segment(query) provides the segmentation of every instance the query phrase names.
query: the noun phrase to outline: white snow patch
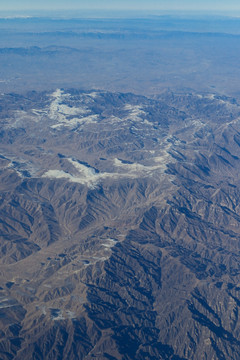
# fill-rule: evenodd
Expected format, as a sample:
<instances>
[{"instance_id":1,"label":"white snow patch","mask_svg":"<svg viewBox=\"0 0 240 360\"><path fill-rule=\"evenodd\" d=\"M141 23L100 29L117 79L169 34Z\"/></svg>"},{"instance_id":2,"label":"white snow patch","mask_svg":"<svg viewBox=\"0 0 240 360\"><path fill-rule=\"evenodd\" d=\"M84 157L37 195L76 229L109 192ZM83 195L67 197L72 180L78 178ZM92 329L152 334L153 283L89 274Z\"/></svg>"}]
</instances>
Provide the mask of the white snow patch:
<instances>
[{"instance_id":1,"label":"white snow patch","mask_svg":"<svg viewBox=\"0 0 240 360\"><path fill-rule=\"evenodd\" d=\"M150 175L156 171L160 169L162 173L166 168L166 164L171 157L170 156L167 151L171 144L168 144L165 150L157 157L151 159L156 165L147 166L139 163L127 164L116 158L113 160L113 164L116 170L112 172L107 172L97 173L94 168L86 166L71 158L67 159L74 167L78 174L72 174L68 172L61 170L54 170L52 169L45 172L42 177L46 178L55 179L64 179L81 184L85 185L91 188L95 188L98 183L103 180L109 178L113 179L124 178L137 178Z\"/></svg>"},{"instance_id":2,"label":"white snow patch","mask_svg":"<svg viewBox=\"0 0 240 360\"><path fill-rule=\"evenodd\" d=\"M89 116L80 118L64 119L62 118L60 122L56 124L52 125L51 124L51 128L59 128L63 126L72 128L76 126L81 124L92 123L96 123L98 118L98 115L91 115Z\"/></svg>"},{"instance_id":3,"label":"white snow patch","mask_svg":"<svg viewBox=\"0 0 240 360\"><path fill-rule=\"evenodd\" d=\"M84 176L88 176L95 175L96 173L95 169L91 167L88 167L82 164L75 160L71 159L67 159L76 169L78 172L83 174Z\"/></svg>"},{"instance_id":4,"label":"white snow patch","mask_svg":"<svg viewBox=\"0 0 240 360\"><path fill-rule=\"evenodd\" d=\"M62 170L50 170L46 172L41 176L45 178L55 179L59 179L64 178L72 182L78 183L81 184L86 185L91 188L95 188L95 187L102 179L107 178L118 178L120 174L114 173L104 173L98 174L95 172L93 172L94 169L89 168L83 165L78 164L82 167L79 170L79 174L77 175L73 175L69 173L67 173Z\"/></svg>"},{"instance_id":5,"label":"white snow patch","mask_svg":"<svg viewBox=\"0 0 240 360\"><path fill-rule=\"evenodd\" d=\"M15 304L11 304L13 305L7 304L9 305L0 305L0 309L1 309L12 307L17 305Z\"/></svg>"},{"instance_id":6,"label":"white snow patch","mask_svg":"<svg viewBox=\"0 0 240 360\"><path fill-rule=\"evenodd\" d=\"M114 246L117 242L117 240L109 238L110 239L106 239L107 241L107 243L104 243L101 245L108 249L114 247Z\"/></svg>"},{"instance_id":7,"label":"white snow patch","mask_svg":"<svg viewBox=\"0 0 240 360\"><path fill-rule=\"evenodd\" d=\"M11 162L5 167L8 168L9 168L13 170L14 172L15 170L15 172L20 178L24 178L24 177L20 171L16 169L13 163Z\"/></svg>"},{"instance_id":8,"label":"white snow patch","mask_svg":"<svg viewBox=\"0 0 240 360\"><path fill-rule=\"evenodd\" d=\"M44 305L42 308L42 314L45 315L46 315L46 307Z\"/></svg>"},{"instance_id":9,"label":"white snow patch","mask_svg":"<svg viewBox=\"0 0 240 360\"><path fill-rule=\"evenodd\" d=\"M204 127L207 125L205 124L201 121L196 119L192 121L192 125L193 125L198 128Z\"/></svg>"},{"instance_id":10,"label":"white snow patch","mask_svg":"<svg viewBox=\"0 0 240 360\"><path fill-rule=\"evenodd\" d=\"M96 98L99 97L99 93L95 92L90 92L92 93L87 93L86 95L92 98Z\"/></svg>"},{"instance_id":11,"label":"white snow patch","mask_svg":"<svg viewBox=\"0 0 240 360\"><path fill-rule=\"evenodd\" d=\"M209 94L204 97L211 100L213 100L215 99L215 95L213 94Z\"/></svg>"},{"instance_id":12,"label":"white snow patch","mask_svg":"<svg viewBox=\"0 0 240 360\"><path fill-rule=\"evenodd\" d=\"M172 157L171 156L168 152L172 145L171 143L167 143L167 144L164 148L162 152L159 156L153 157L152 161L153 160L156 164L157 163L165 169L166 169L166 164L170 161L172 161Z\"/></svg>"},{"instance_id":13,"label":"white snow patch","mask_svg":"<svg viewBox=\"0 0 240 360\"><path fill-rule=\"evenodd\" d=\"M146 119L144 119L143 123L150 126L154 126L152 125L154 124Z\"/></svg>"},{"instance_id":14,"label":"white snow patch","mask_svg":"<svg viewBox=\"0 0 240 360\"><path fill-rule=\"evenodd\" d=\"M95 122L98 117L97 115L85 116L91 112L85 106L78 108L80 107L72 107L67 105L63 103L65 99L70 97L70 94L65 94L62 90L58 89L50 95L54 99L51 103L49 107L48 115L50 119L58 122L50 127L53 128L57 128L61 126L73 127L79 124L84 123ZM73 118L71 116L79 116Z\"/></svg>"},{"instance_id":15,"label":"white snow patch","mask_svg":"<svg viewBox=\"0 0 240 360\"><path fill-rule=\"evenodd\" d=\"M145 170L146 166L145 166L141 164L136 163L130 164L125 163L120 160L116 158L114 160L114 164L116 167L120 167L130 172L136 172L136 171L140 172Z\"/></svg>"},{"instance_id":16,"label":"white snow patch","mask_svg":"<svg viewBox=\"0 0 240 360\"><path fill-rule=\"evenodd\" d=\"M63 171L64 170L50 170L45 173L44 173L42 177L57 178L67 178L71 179L72 177L72 175Z\"/></svg>"},{"instance_id":17,"label":"white snow patch","mask_svg":"<svg viewBox=\"0 0 240 360\"><path fill-rule=\"evenodd\" d=\"M124 121L124 120L120 118L113 115L111 116L108 118L107 117L107 122L110 123L120 123Z\"/></svg>"},{"instance_id":18,"label":"white snow patch","mask_svg":"<svg viewBox=\"0 0 240 360\"><path fill-rule=\"evenodd\" d=\"M105 257L93 257L91 258L97 261L105 261L109 258Z\"/></svg>"},{"instance_id":19,"label":"white snow patch","mask_svg":"<svg viewBox=\"0 0 240 360\"><path fill-rule=\"evenodd\" d=\"M114 165L118 167L120 167L128 172L128 174L135 175L136 178L142 174L146 173L148 174L156 170L159 170L165 168L164 164L166 163L166 157L169 156L169 155L166 150L161 156L153 158L152 160L155 162L160 163L157 165L148 166L137 163L130 164L126 164L117 159L114 160Z\"/></svg>"},{"instance_id":20,"label":"white snow patch","mask_svg":"<svg viewBox=\"0 0 240 360\"><path fill-rule=\"evenodd\" d=\"M15 300L7 298L8 297L1 297L0 300L0 309L2 309L16 306L18 304L15 301Z\"/></svg>"},{"instance_id":21,"label":"white snow patch","mask_svg":"<svg viewBox=\"0 0 240 360\"><path fill-rule=\"evenodd\" d=\"M146 112L142 110L141 106L140 105L136 105L126 104L124 108L124 110L125 110L129 111L129 115L125 118L128 119L135 121L144 120L139 116L142 115L146 115Z\"/></svg>"}]
</instances>

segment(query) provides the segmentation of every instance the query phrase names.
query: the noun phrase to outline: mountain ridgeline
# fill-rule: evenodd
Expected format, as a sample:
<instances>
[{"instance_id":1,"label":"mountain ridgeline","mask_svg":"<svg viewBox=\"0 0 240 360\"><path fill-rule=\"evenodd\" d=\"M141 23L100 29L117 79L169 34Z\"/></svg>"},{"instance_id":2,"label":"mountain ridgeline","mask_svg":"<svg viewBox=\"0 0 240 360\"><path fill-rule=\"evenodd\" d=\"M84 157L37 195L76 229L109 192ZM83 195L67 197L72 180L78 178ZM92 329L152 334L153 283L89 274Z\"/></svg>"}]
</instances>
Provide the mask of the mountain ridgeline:
<instances>
[{"instance_id":1,"label":"mountain ridgeline","mask_svg":"<svg viewBox=\"0 0 240 360\"><path fill-rule=\"evenodd\" d=\"M1 185L0 210L0 278L0 358L4 360L15 359L143 360L168 359L174 360L219 359L239 359L240 347L240 204L240 105L236 99L211 93L173 93L168 91L152 98L137 95L96 90L57 89L53 92L29 92L20 95L13 93L0 95L0 119L1 123L0 168Z\"/></svg>"}]
</instances>

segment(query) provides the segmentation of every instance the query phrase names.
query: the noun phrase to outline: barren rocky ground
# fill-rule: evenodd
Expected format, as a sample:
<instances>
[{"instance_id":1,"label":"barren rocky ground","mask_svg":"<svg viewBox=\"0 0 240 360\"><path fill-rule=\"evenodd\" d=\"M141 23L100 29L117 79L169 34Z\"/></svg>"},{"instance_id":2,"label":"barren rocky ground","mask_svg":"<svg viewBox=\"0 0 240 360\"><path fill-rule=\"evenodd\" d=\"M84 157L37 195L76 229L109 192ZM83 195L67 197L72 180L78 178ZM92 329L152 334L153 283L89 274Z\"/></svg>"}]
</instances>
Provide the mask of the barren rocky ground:
<instances>
[{"instance_id":1,"label":"barren rocky ground","mask_svg":"<svg viewBox=\"0 0 240 360\"><path fill-rule=\"evenodd\" d=\"M0 95L1 146L0 165L0 233L1 237L0 256L0 359L97 359L102 360L193 359L239 359L240 345L239 309L240 305L240 209L239 205L240 137L240 105L236 99L209 93L177 93L165 92L154 98L103 91L57 90L50 92L30 92L19 95L13 93Z\"/></svg>"}]
</instances>

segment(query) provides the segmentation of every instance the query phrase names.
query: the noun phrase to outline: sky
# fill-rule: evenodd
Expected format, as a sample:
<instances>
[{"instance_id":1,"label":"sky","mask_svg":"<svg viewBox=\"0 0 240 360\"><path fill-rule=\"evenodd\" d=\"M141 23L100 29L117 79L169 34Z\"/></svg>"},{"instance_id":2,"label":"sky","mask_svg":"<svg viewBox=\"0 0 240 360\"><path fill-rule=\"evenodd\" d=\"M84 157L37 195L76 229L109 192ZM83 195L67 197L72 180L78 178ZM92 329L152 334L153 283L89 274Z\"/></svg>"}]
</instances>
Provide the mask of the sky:
<instances>
[{"instance_id":1,"label":"sky","mask_svg":"<svg viewBox=\"0 0 240 360\"><path fill-rule=\"evenodd\" d=\"M74 9L79 10L101 10L120 11L133 10L137 11L142 10L179 11L202 11L217 12L221 11L234 12L240 12L240 0L163 0L39 0L8 0L4 1L0 0L0 11L14 11L37 10L65 10L63 9L72 10Z\"/></svg>"}]
</instances>

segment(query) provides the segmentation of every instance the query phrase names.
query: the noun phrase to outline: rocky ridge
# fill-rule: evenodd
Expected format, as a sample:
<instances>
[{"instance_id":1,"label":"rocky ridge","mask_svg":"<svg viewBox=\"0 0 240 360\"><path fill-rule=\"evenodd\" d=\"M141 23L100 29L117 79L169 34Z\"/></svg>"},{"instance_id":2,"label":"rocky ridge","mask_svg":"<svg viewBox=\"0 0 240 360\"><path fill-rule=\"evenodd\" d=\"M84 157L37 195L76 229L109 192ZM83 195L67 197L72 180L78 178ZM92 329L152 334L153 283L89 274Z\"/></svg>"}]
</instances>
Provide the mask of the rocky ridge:
<instances>
[{"instance_id":1,"label":"rocky ridge","mask_svg":"<svg viewBox=\"0 0 240 360\"><path fill-rule=\"evenodd\" d=\"M97 91L59 90L49 93L28 92L24 95L4 94L0 95L1 147L0 157L1 195L0 201L1 223L0 271L1 279L0 300L1 326L0 351L2 359L176 359L238 359L240 347L239 336L239 257L240 253L239 230L239 210L240 108L236 99L210 94L175 94L167 92L154 99L134 95Z\"/></svg>"}]
</instances>

